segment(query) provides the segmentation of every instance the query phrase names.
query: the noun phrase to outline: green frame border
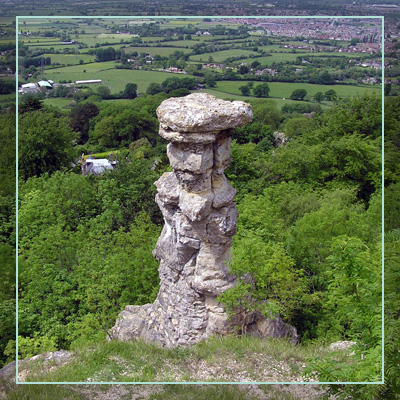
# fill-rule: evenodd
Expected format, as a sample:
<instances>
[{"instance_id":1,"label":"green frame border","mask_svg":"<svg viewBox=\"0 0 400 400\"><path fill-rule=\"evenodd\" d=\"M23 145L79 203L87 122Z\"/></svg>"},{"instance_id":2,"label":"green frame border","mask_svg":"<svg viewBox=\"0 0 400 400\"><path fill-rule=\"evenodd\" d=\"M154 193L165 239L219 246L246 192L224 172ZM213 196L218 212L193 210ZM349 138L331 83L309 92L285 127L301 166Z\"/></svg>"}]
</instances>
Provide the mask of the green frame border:
<instances>
[{"instance_id":1,"label":"green frame border","mask_svg":"<svg viewBox=\"0 0 400 400\"><path fill-rule=\"evenodd\" d=\"M361 384L365 385L384 384L384 347L385 343L384 338L384 88L385 84L384 65L384 16L214 16L120 16L99 16L16 16L16 121L16 384L22 385L43 384L72 384L99 385L103 384L112 385L143 385L174 384L191 385L196 384L209 385L222 384L253 385L296 384L308 385L343 384ZM19 19L29 19L117 19L200 19L204 18L223 19L323 19L329 19L333 18L338 19L380 19L382 32L382 45L381 49L382 65L382 143L382 221L382 316L382 377L381 381L375 382L114 382L22 382L18 381L18 237L18 181L19 177L18 172L18 74L19 69L18 58L18 39Z\"/></svg>"}]
</instances>

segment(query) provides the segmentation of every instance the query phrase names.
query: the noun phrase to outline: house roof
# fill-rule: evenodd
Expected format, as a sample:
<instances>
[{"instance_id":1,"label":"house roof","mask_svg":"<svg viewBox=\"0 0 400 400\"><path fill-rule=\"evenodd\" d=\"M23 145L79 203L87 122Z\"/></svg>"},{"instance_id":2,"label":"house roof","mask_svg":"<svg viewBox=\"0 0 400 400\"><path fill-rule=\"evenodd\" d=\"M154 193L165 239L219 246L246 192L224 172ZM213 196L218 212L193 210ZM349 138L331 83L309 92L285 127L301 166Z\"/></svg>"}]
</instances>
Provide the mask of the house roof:
<instances>
[{"instance_id":1,"label":"house roof","mask_svg":"<svg viewBox=\"0 0 400 400\"><path fill-rule=\"evenodd\" d=\"M102 80L98 79L93 79L95 80L81 80L75 81L75 84L83 84L98 83L102 83Z\"/></svg>"},{"instance_id":2,"label":"house roof","mask_svg":"<svg viewBox=\"0 0 400 400\"><path fill-rule=\"evenodd\" d=\"M40 87L47 87L52 88L52 85L47 81L39 81L38 84Z\"/></svg>"},{"instance_id":3,"label":"house roof","mask_svg":"<svg viewBox=\"0 0 400 400\"><path fill-rule=\"evenodd\" d=\"M85 162L86 169L86 173L94 174L95 175L100 174L104 172L104 170L111 169L113 169L113 163L115 166L115 162L111 163L108 159L86 159Z\"/></svg>"},{"instance_id":4,"label":"house roof","mask_svg":"<svg viewBox=\"0 0 400 400\"><path fill-rule=\"evenodd\" d=\"M21 87L24 88L36 88L36 84L34 83L28 83L26 84L22 84Z\"/></svg>"}]
</instances>

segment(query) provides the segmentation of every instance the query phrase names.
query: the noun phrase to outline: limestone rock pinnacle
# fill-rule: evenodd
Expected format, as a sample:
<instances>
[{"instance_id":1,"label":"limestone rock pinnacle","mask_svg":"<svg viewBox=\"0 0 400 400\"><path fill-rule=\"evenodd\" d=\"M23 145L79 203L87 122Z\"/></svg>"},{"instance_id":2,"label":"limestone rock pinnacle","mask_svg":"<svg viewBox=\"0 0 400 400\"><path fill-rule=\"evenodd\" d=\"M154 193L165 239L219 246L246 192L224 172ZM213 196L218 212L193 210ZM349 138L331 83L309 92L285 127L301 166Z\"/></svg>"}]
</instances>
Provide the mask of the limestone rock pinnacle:
<instances>
[{"instance_id":1,"label":"limestone rock pinnacle","mask_svg":"<svg viewBox=\"0 0 400 400\"><path fill-rule=\"evenodd\" d=\"M166 99L157 109L160 126L159 134L169 141L167 152L173 171L164 173L155 184L157 188L156 201L164 217L164 227L152 255L160 261L159 273L160 287L155 303L142 306L127 306L111 331L111 336L123 340L141 337L168 347L193 344L215 333L222 334L229 332L230 326L223 306L215 300L218 295L236 284L236 278L229 273L227 264L232 238L236 231L237 212L234 202L235 192L223 174L230 161L231 136L235 128L252 120L252 107L241 101L223 101L203 92L182 97Z\"/></svg>"}]
</instances>

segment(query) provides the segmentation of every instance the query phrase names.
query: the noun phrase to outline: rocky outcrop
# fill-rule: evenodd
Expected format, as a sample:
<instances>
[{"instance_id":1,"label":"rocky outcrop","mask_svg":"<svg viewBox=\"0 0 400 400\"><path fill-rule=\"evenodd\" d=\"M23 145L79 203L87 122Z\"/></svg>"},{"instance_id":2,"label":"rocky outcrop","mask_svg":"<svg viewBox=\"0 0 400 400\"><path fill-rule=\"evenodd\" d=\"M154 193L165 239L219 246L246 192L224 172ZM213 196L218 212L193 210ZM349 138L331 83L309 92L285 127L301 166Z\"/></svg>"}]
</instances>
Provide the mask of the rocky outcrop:
<instances>
[{"instance_id":1,"label":"rocky outcrop","mask_svg":"<svg viewBox=\"0 0 400 400\"><path fill-rule=\"evenodd\" d=\"M24 382L27 375L30 374L48 372L58 367L65 365L73 359L74 355L72 352L63 350L52 352L47 352L28 358L22 360L18 360L18 382ZM16 362L14 361L0 369L0 397L1 399L2 384L7 384L7 385L16 380ZM40 361L40 365L36 363Z\"/></svg>"},{"instance_id":2,"label":"rocky outcrop","mask_svg":"<svg viewBox=\"0 0 400 400\"><path fill-rule=\"evenodd\" d=\"M227 262L238 215L234 202L236 192L227 181L224 172L230 162L231 137L235 128L252 120L252 107L241 101L232 102L220 100L208 94L203 93L165 100L157 110L160 126L159 134L168 141L167 152L173 172L164 173L155 184L157 188L156 201L163 215L165 224L152 255L160 261L159 271L160 287L155 303L142 306L127 306L110 332L110 338L128 340L139 337L169 347L194 344L214 334L227 334L232 328L222 305L216 301L217 296L236 284L236 278L229 273ZM268 330L261 320L252 320L254 333L261 336Z\"/></svg>"},{"instance_id":3,"label":"rocky outcrop","mask_svg":"<svg viewBox=\"0 0 400 400\"><path fill-rule=\"evenodd\" d=\"M223 306L216 301L216 297L236 283L235 277L229 273L227 264L232 238L236 231L237 210L233 201L236 193L227 181L224 172L230 161L231 136L235 128L252 120L252 111L250 105L239 101L231 102L220 100L208 94L194 94L184 97L165 100L156 111L161 125L159 134L170 142L167 147L167 152L173 172L164 173L155 184L157 188L156 201L163 215L165 224L153 254L160 262L159 272L160 288L155 303L142 306L127 306L112 329L111 336L125 341L137 337L157 342L168 347L193 344L215 333L228 333L229 325Z\"/></svg>"}]
</instances>

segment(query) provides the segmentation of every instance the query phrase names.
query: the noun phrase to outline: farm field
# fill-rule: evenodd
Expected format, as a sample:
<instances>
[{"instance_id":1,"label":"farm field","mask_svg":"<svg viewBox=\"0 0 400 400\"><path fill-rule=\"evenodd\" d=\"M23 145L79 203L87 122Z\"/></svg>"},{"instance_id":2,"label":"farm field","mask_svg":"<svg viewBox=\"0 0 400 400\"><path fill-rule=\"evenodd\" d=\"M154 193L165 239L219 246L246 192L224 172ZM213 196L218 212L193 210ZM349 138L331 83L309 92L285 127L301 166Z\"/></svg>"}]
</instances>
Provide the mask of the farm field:
<instances>
[{"instance_id":1,"label":"farm field","mask_svg":"<svg viewBox=\"0 0 400 400\"><path fill-rule=\"evenodd\" d=\"M117 38L101 38L96 35L92 35L88 36L80 35L80 37L75 39L77 42L81 42L85 44L90 47L94 47L97 45L104 45L108 44L113 45L121 44L121 39L125 41L125 40L130 41L131 37L125 37L125 35L121 35L121 37Z\"/></svg>"},{"instance_id":2,"label":"farm field","mask_svg":"<svg viewBox=\"0 0 400 400\"><path fill-rule=\"evenodd\" d=\"M102 38L109 39L119 39L117 40L124 39L133 39L131 38L136 37L139 35L133 34L116 34L102 33L97 36L97 38L98 38L104 39Z\"/></svg>"},{"instance_id":3,"label":"farm field","mask_svg":"<svg viewBox=\"0 0 400 400\"><path fill-rule=\"evenodd\" d=\"M240 62L250 63L257 59L260 63L260 64L269 66L273 63L279 63L292 62L296 60L298 56L307 57L332 57L341 58L345 57L358 58L367 56L360 53L341 53L319 52L299 52L301 51L295 53L285 52L272 53L271 56L260 57L254 58L250 57L245 59L241 59Z\"/></svg>"},{"instance_id":4,"label":"farm field","mask_svg":"<svg viewBox=\"0 0 400 400\"><path fill-rule=\"evenodd\" d=\"M137 46L133 47L128 47L124 48L125 52L127 53L131 53L135 51L137 51L139 54L142 53L150 54L150 56L154 56L158 54L159 55L165 57L170 55L176 51L181 51L185 53L188 53L192 51L190 50L185 48L167 47L140 47Z\"/></svg>"},{"instance_id":5,"label":"farm field","mask_svg":"<svg viewBox=\"0 0 400 400\"><path fill-rule=\"evenodd\" d=\"M45 99L44 100L44 104L47 105L56 107L61 108L65 108L72 100L72 98L64 99L66 98L47 98Z\"/></svg>"},{"instance_id":6,"label":"farm field","mask_svg":"<svg viewBox=\"0 0 400 400\"><path fill-rule=\"evenodd\" d=\"M36 43L43 44L60 44L61 40L57 38L51 37L38 37L33 36L20 40L24 45L35 45Z\"/></svg>"},{"instance_id":7,"label":"farm field","mask_svg":"<svg viewBox=\"0 0 400 400\"><path fill-rule=\"evenodd\" d=\"M214 60L214 62L221 62L230 57L248 56L248 58L251 54L255 54L255 53L249 50L241 49L233 49L231 50L227 50L211 53L205 53L192 56L190 56L190 60L193 61L207 61L211 56Z\"/></svg>"},{"instance_id":8,"label":"farm field","mask_svg":"<svg viewBox=\"0 0 400 400\"><path fill-rule=\"evenodd\" d=\"M151 82L160 83L170 77L179 75L166 72L137 70L113 69L89 71L83 73L80 67L74 71L73 67L68 67L52 70L46 72L46 79L51 79L57 83L61 80L72 81L88 79L101 79L104 85L108 86L113 94L124 89L127 83L135 83L138 87L138 92L144 93ZM61 69L70 71L59 72ZM95 84L89 87L96 88ZM99 64L106 64L104 63L96 63ZM183 77L181 74L179 77Z\"/></svg>"},{"instance_id":9,"label":"farm field","mask_svg":"<svg viewBox=\"0 0 400 400\"><path fill-rule=\"evenodd\" d=\"M166 38L162 36L147 37L145 36L140 38L142 39L142 42L148 43L157 42Z\"/></svg>"},{"instance_id":10,"label":"farm field","mask_svg":"<svg viewBox=\"0 0 400 400\"><path fill-rule=\"evenodd\" d=\"M374 93L379 96L381 93L381 87L377 85L375 86L361 86L339 85L322 85L302 83L271 82L270 82L267 83L270 88L270 97L275 98L283 98L288 99L294 90L299 89L305 89L308 95L313 96L318 92L324 93L328 90L333 89L340 98L361 95L368 93ZM230 94L230 93L240 95L241 93L239 88L247 83L246 81L218 81L215 90L216 90ZM255 81L254 86L259 85Z\"/></svg>"},{"instance_id":11,"label":"farm field","mask_svg":"<svg viewBox=\"0 0 400 400\"><path fill-rule=\"evenodd\" d=\"M52 64L57 63L62 65L75 64L79 64L79 61L82 60L86 63L91 63L95 61L95 55L83 54L44 54L43 57L50 57L51 59Z\"/></svg>"},{"instance_id":12,"label":"farm field","mask_svg":"<svg viewBox=\"0 0 400 400\"><path fill-rule=\"evenodd\" d=\"M45 51L58 51L62 52L67 49L73 49L78 50L79 45L78 44L72 45L63 45L59 44L55 45L53 44L45 45L47 44L35 45L29 45L28 43L29 49L30 50L35 50L42 49ZM81 50L80 50L80 51L84 52Z\"/></svg>"},{"instance_id":13,"label":"farm field","mask_svg":"<svg viewBox=\"0 0 400 400\"><path fill-rule=\"evenodd\" d=\"M92 73L102 71L102 70L114 68L116 62L112 61L108 61L104 62L100 62L92 63L82 66L70 66L48 70L45 75L55 74L57 75L75 73L79 73L85 76L85 77L81 79L96 79L94 78L87 77L87 73ZM82 72L85 70L87 72Z\"/></svg>"},{"instance_id":14,"label":"farm field","mask_svg":"<svg viewBox=\"0 0 400 400\"><path fill-rule=\"evenodd\" d=\"M193 39L191 40L175 40L162 42L162 45L171 46L178 46L184 48L188 46L193 46L196 44L202 43L200 42L202 41Z\"/></svg>"},{"instance_id":15,"label":"farm field","mask_svg":"<svg viewBox=\"0 0 400 400\"><path fill-rule=\"evenodd\" d=\"M218 98L225 100L239 100L247 102L254 99L259 99L251 96L248 97L240 95L234 94L225 93L214 89L203 89L198 91L192 91L192 93L197 92L195 93L201 92L208 93ZM308 102L296 101L288 99L270 98L265 99L261 99L267 103L272 103L276 104L277 108L280 110L284 105L289 104L300 104L298 103L311 104ZM331 107L331 102L320 103L322 109L327 109Z\"/></svg>"}]
</instances>

